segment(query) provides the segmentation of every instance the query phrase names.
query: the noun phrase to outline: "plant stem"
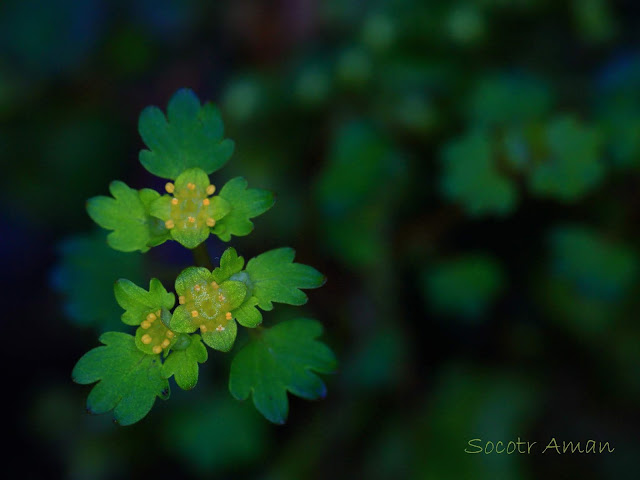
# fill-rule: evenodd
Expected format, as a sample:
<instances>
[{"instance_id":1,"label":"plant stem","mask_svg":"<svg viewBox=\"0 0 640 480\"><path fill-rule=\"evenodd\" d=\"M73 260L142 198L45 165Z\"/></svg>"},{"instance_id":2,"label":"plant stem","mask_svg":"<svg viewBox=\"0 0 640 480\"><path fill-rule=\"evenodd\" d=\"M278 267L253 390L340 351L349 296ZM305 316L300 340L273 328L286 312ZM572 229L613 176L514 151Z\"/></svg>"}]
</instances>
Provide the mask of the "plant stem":
<instances>
[{"instance_id":1,"label":"plant stem","mask_svg":"<svg viewBox=\"0 0 640 480\"><path fill-rule=\"evenodd\" d=\"M207 250L205 243L202 243L196 247L192 250L196 266L200 267L204 267L210 270L214 268Z\"/></svg>"}]
</instances>

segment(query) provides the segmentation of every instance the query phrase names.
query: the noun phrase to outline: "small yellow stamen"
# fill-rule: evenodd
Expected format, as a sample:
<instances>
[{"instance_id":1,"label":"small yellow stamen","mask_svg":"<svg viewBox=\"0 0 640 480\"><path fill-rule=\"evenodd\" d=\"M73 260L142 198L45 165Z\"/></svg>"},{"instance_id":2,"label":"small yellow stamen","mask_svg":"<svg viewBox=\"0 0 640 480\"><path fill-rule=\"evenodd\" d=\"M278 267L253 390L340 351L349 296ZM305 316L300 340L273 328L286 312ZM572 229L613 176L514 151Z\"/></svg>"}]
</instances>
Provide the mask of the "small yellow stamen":
<instances>
[{"instance_id":1,"label":"small yellow stamen","mask_svg":"<svg viewBox=\"0 0 640 480\"><path fill-rule=\"evenodd\" d=\"M216 283L218 282L213 281L211 284L212 287L217 290L219 287L220 286Z\"/></svg>"},{"instance_id":2,"label":"small yellow stamen","mask_svg":"<svg viewBox=\"0 0 640 480\"><path fill-rule=\"evenodd\" d=\"M218 327L216 327L216 330L219 332L226 330L225 329L222 325L218 325Z\"/></svg>"},{"instance_id":3,"label":"small yellow stamen","mask_svg":"<svg viewBox=\"0 0 640 480\"><path fill-rule=\"evenodd\" d=\"M162 352L162 347L159 345L157 345L152 348L153 353L158 354Z\"/></svg>"},{"instance_id":4,"label":"small yellow stamen","mask_svg":"<svg viewBox=\"0 0 640 480\"><path fill-rule=\"evenodd\" d=\"M225 302L225 298L224 295L220 294L218 296L219 301L223 302L224 300Z\"/></svg>"},{"instance_id":5,"label":"small yellow stamen","mask_svg":"<svg viewBox=\"0 0 640 480\"><path fill-rule=\"evenodd\" d=\"M185 297L183 296L179 296L179 304L183 305L184 303L185 305Z\"/></svg>"},{"instance_id":6,"label":"small yellow stamen","mask_svg":"<svg viewBox=\"0 0 640 480\"><path fill-rule=\"evenodd\" d=\"M215 220L212 218L207 218L206 222L207 226L212 227L215 225Z\"/></svg>"},{"instance_id":7,"label":"small yellow stamen","mask_svg":"<svg viewBox=\"0 0 640 480\"><path fill-rule=\"evenodd\" d=\"M146 334L141 337L141 342L146 345L151 343L152 339L152 337L148 334Z\"/></svg>"},{"instance_id":8,"label":"small yellow stamen","mask_svg":"<svg viewBox=\"0 0 640 480\"><path fill-rule=\"evenodd\" d=\"M173 183L169 182L167 184L166 182L165 188L168 193L173 193L175 189L175 187Z\"/></svg>"},{"instance_id":9,"label":"small yellow stamen","mask_svg":"<svg viewBox=\"0 0 640 480\"><path fill-rule=\"evenodd\" d=\"M231 320L232 318L232 314L229 312L228 311L225 315L225 317L227 320Z\"/></svg>"},{"instance_id":10,"label":"small yellow stamen","mask_svg":"<svg viewBox=\"0 0 640 480\"><path fill-rule=\"evenodd\" d=\"M149 313L146 318L147 321L152 322L156 319L156 315L153 313Z\"/></svg>"},{"instance_id":11,"label":"small yellow stamen","mask_svg":"<svg viewBox=\"0 0 640 480\"><path fill-rule=\"evenodd\" d=\"M168 347L170 345L170 341L169 339L165 339L162 343L161 346L164 348Z\"/></svg>"},{"instance_id":12,"label":"small yellow stamen","mask_svg":"<svg viewBox=\"0 0 640 480\"><path fill-rule=\"evenodd\" d=\"M195 188L195 184L191 182L190 181L187 185L187 188L190 190L194 190Z\"/></svg>"},{"instance_id":13,"label":"small yellow stamen","mask_svg":"<svg viewBox=\"0 0 640 480\"><path fill-rule=\"evenodd\" d=\"M204 198L206 199L203 199L202 203L204 206L208 206L210 204L210 200L208 198Z\"/></svg>"},{"instance_id":14,"label":"small yellow stamen","mask_svg":"<svg viewBox=\"0 0 640 480\"><path fill-rule=\"evenodd\" d=\"M199 327L202 333L208 332L207 331L207 327L203 324L204 325L200 325L200 327Z\"/></svg>"},{"instance_id":15,"label":"small yellow stamen","mask_svg":"<svg viewBox=\"0 0 640 480\"><path fill-rule=\"evenodd\" d=\"M194 318L199 316L197 315L199 315L197 310L193 310L192 312L191 310L191 316Z\"/></svg>"},{"instance_id":16,"label":"small yellow stamen","mask_svg":"<svg viewBox=\"0 0 640 480\"><path fill-rule=\"evenodd\" d=\"M166 335L169 338L173 338L175 335L173 331L169 330L167 330Z\"/></svg>"},{"instance_id":17,"label":"small yellow stamen","mask_svg":"<svg viewBox=\"0 0 640 480\"><path fill-rule=\"evenodd\" d=\"M213 194L215 191L215 186L213 185L209 185L206 189L206 193L209 195L213 195Z\"/></svg>"},{"instance_id":18,"label":"small yellow stamen","mask_svg":"<svg viewBox=\"0 0 640 480\"><path fill-rule=\"evenodd\" d=\"M173 198L171 201L172 204L174 205L178 205L179 201L177 198Z\"/></svg>"},{"instance_id":19,"label":"small yellow stamen","mask_svg":"<svg viewBox=\"0 0 640 480\"><path fill-rule=\"evenodd\" d=\"M198 292L201 290L201 286L198 284L197 284L194 286L194 290Z\"/></svg>"},{"instance_id":20,"label":"small yellow stamen","mask_svg":"<svg viewBox=\"0 0 640 480\"><path fill-rule=\"evenodd\" d=\"M195 218L191 216L189 216L187 220L189 221L187 222L193 223L195 222Z\"/></svg>"},{"instance_id":21,"label":"small yellow stamen","mask_svg":"<svg viewBox=\"0 0 640 480\"><path fill-rule=\"evenodd\" d=\"M165 226L167 229L171 229L174 228L175 225L173 220L170 219L170 220L165 221Z\"/></svg>"},{"instance_id":22,"label":"small yellow stamen","mask_svg":"<svg viewBox=\"0 0 640 480\"><path fill-rule=\"evenodd\" d=\"M146 329L150 328L151 324L149 321L145 320L141 322L141 328Z\"/></svg>"}]
</instances>

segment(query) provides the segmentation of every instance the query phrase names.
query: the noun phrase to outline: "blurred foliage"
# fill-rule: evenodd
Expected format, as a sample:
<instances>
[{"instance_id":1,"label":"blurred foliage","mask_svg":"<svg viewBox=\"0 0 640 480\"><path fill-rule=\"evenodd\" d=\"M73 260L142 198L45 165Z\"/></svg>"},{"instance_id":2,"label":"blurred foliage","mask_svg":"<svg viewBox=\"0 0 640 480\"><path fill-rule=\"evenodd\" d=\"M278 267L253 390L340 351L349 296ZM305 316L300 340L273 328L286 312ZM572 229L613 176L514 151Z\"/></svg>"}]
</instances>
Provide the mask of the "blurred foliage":
<instances>
[{"instance_id":1,"label":"blurred foliage","mask_svg":"<svg viewBox=\"0 0 640 480\"><path fill-rule=\"evenodd\" d=\"M504 288L505 278L499 264L491 257L479 255L469 255L462 257L444 261L425 272L424 283L426 298L436 313L471 318L476 318L484 314Z\"/></svg>"}]
</instances>

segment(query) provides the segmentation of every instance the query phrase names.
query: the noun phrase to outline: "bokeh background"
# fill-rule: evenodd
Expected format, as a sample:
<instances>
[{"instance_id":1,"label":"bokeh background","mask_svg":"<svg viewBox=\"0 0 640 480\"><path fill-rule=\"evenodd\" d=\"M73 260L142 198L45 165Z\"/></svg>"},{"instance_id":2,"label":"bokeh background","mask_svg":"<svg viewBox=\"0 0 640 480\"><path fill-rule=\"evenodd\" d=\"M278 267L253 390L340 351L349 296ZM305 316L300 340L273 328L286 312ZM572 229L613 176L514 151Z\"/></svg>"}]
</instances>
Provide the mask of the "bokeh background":
<instances>
[{"instance_id":1,"label":"bokeh background","mask_svg":"<svg viewBox=\"0 0 640 480\"><path fill-rule=\"evenodd\" d=\"M287 480L331 478L394 479L638 479L640 401L640 5L634 0L409 0L367 1L305 0L208 2L193 0L5 0L0 3L0 242L3 298L1 363L5 422L3 472L11 478L115 479L120 478L217 478ZM106 416L89 416L83 410L89 387L72 384L69 373L80 355L96 345L100 331L125 328L112 294L112 281L121 277L144 283L153 275L168 283L193 259L178 244L166 244L145 255L110 251L100 230L91 225L83 205L88 197L107 193L108 182L119 178L135 188L163 186L136 161L142 143L136 131L139 112L150 103L164 108L172 92L184 86L221 107L228 137L237 143L231 163L211 178L218 186L236 174L277 193L276 207L257 220L253 235L231 241L246 259L275 246L295 246L298 260L316 267L330 278L302 309L279 306L264 318L268 325L296 315L314 316L325 324L325 339L341 360L340 372L326 378L330 395L318 403L292 398L288 424L277 428L260 417L250 404L233 401L226 387L231 355L211 354L194 392L173 391L169 402L158 401L148 417L132 427L118 427ZM513 441L519 438L544 444L551 439L611 442L612 454L465 455L468 439ZM225 245L211 239L207 247L218 258Z\"/></svg>"}]
</instances>

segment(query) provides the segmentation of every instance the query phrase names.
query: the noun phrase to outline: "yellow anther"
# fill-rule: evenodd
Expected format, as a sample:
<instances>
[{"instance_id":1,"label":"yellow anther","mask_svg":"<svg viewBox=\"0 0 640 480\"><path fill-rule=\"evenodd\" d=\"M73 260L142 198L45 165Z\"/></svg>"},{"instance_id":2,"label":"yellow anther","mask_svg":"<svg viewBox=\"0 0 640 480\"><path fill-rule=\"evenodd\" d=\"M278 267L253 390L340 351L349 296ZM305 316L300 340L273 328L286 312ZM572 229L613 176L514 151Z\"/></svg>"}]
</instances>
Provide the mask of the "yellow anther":
<instances>
[{"instance_id":1,"label":"yellow anther","mask_svg":"<svg viewBox=\"0 0 640 480\"><path fill-rule=\"evenodd\" d=\"M219 301L221 302L225 301L225 299L224 295L220 294L218 296Z\"/></svg>"},{"instance_id":2,"label":"yellow anther","mask_svg":"<svg viewBox=\"0 0 640 480\"><path fill-rule=\"evenodd\" d=\"M150 328L151 324L149 321L145 320L141 322L141 328L146 329Z\"/></svg>"},{"instance_id":3,"label":"yellow anther","mask_svg":"<svg viewBox=\"0 0 640 480\"><path fill-rule=\"evenodd\" d=\"M197 284L194 286L194 290L198 292L201 290L201 286L198 284Z\"/></svg>"},{"instance_id":4,"label":"yellow anther","mask_svg":"<svg viewBox=\"0 0 640 480\"><path fill-rule=\"evenodd\" d=\"M171 201L171 202L173 205L177 205L179 202L180 201L176 198L173 198Z\"/></svg>"},{"instance_id":5,"label":"yellow anther","mask_svg":"<svg viewBox=\"0 0 640 480\"><path fill-rule=\"evenodd\" d=\"M179 299L179 304L183 305L184 303L185 305L185 297L183 296L179 296L178 301Z\"/></svg>"},{"instance_id":6,"label":"yellow anther","mask_svg":"<svg viewBox=\"0 0 640 480\"><path fill-rule=\"evenodd\" d=\"M162 343L161 346L164 348L168 347L170 345L170 341L169 339L165 339Z\"/></svg>"},{"instance_id":7,"label":"yellow anther","mask_svg":"<svg viewBox=\"0 0 640 480\"><path fill-rule=\"evenodd\" d=\"M190 190L194 190L195 188L195 184L191 182L190 181L187 185L187 188Z\"/></svg>"},{"instance_id":8,"label":"yellow anther","mask_svg":"<svg viewBox=\"0 0 640 480\"><path fill-rule=\"evenodd\" d=\"M202 333L208 332L207 331L207 327L203 324L204 325L200 325L200 327L199 327Z\"/></svg>"},{"instance_id":9,"label":"yellow anther","mask_svg":"<svg viewBox=\"0 0 640 480\"><path fill-rule=\"evenodd\" d=\"M228 311L225 315L225 317L227 320L231 320L232 316L233 315L229 312Z\"/></svg>"},{"instance_id":10,"label":"yellow anther","mask_svg":"<svg viewBox=\"0 0 640 480\"><path fill-rule=\"evenodd\" d=\"M170 219L170 220L165 221L165 226L167 229L171 229L174 228L175 225L173 220Z\"/></svg>"},{"instance_id":11,"label":"yellow anther","mask_svg":"<svg viewBox=\"0 0 640 480\"><path fill-rule=\"evenodd\" d=\"M175 187L173 183L169 182L167 184L166 182L165 188L168 193L173 193L175 189Z\"/></svg>"},{"instance_id":12,"label":"yellow anther","mask_svg":"<svg viewBox=\"0 0 640 480\"><path fill-rule=\"evenodd\" d=\"M166 335L169 338L173 338L175 335L173 331L169 330L167 330Z\"/></svg>"},{"instance_id":13,"label":"yellow anther","mask_svg":"<svg viewBox=\"0 0 640 480\"><path fill-rule=\"evenodd\" d=\"M158 354L162 352L162 347L159 345L157 345L152 348L153 353Z\"/></svg>"},{"instance_id":14,"label":"yellow anther","mask_svg":"<svg viewBox=\"0 0 640 480\"><path fill-rule=\"evenodd\" d=\"M213 185L209 185L206 189L206 193L209 195L213 195L213 194L215 191L215 186Z\"/></svg>"},{"instance_id":15,"label":"yellow anther","mask_svg":"<svg viewBox=\"0 0 640 480\"><path fill-rule=\"evenodd\" d=\"M195 222L195 217L190 216L187 218L188 222L193 223Z\"/></svg>"},{"instance_id":16,"label":"yellow anther","mask_svg":"<svg viewBox=\"0 0 640 480\"><path fill-rule=\"evenodd\" d=\"M218 289L219 288L219 284L218 286L217 282L213 281L211 284L211 285L214 289Z\"/></svg>"},{"instance_id":17,"label":"yellow anther","mask_svg":"<svg viewBox=\"0 0 640 480\"><path fill-rule=\"evenodd\" d=\"M218 327L216 327L216 331L220 332L225 330L225 329L222 325L218 325Z\"/></svg>"},{"instance_id":18,"label":"yellow anther","mask_svg":"<svg viewBox=\"0 0 640 480\"><path fill-rule=\"evenodd\" d=\"M151 343L152 339L152 337L148 334L146 334L141 337L141 342L146 345Z\"/></svg>"},{"instance_id":19,"label":"yellow anther","mask_svg":"<svg viewBox=\"0 0 640 480\"><path fill-rule=\"evenodd\" d=\"M146 318L147 321L152 322L156 319L156 315L153 313L149 313Z\"/></svg>"},{"instance_id":20,"label":"yellow anther","mask_svg":"<svg viewBox=\"0 0 640 480\"><path fill-rule=\"evenodd\" d=\"M208 206L210 204L210 200L208 198L204 198L206 199L203 199L202 203L204 206Z\"/></svg>"},{"instance_id":21,"label":"yellow anther","mask_svg":"<svg viewBox=\"0 0 640 480\"><path fill-rule=\"evenodd\" d=\"M197 310L193 310L192 312L191 310L191 316L194 318L199 316L199 314Z\"/></svg>"},{"instance_id":22,"label":"yellow anther","mask_svg":"<svg viewBox=\"0 0 640 480\"><path fill-rule=\"evenodd\" d=\"M212 218L207 218L206 222L207 226L212 227L215 225L215 220Z\"/></svg>"}]
</instances>

